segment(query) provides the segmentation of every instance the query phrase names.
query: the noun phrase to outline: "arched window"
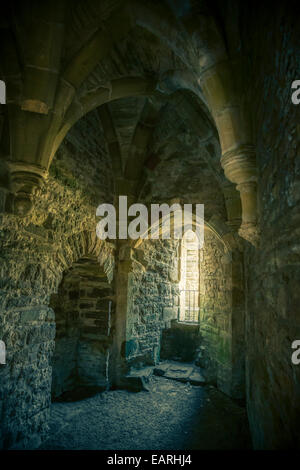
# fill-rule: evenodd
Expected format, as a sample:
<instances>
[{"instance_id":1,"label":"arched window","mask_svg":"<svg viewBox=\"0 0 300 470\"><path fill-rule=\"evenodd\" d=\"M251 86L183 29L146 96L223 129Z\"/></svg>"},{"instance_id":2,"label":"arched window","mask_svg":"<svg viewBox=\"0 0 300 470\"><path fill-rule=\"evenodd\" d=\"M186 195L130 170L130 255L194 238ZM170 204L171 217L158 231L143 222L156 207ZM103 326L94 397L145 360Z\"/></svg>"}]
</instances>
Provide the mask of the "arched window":
<instances>
[{"instance_id":1,"label":"arched window","mask_svg":"<svg viewBox=\"0 0 300 470\"><path fill-rule=\"evenodd\" d=\"M6 85L4 81L0 80L0 104L6 104Z\"/></svg>"},{"instance_id":2,"label":"arched window","mask_svg":"<svg viewBox=\"0 0 300 470\"><path fill-rule=\"evenodd\" d=\"M5 344L3 340L0 340L0 364L5 365L6 363L6 348Z\"/></svg>"},{"instance_id":3,"label":"arched window","mask_svg":"<svg viewBox=\"0 0 300 470\"><path fill-rule=\"evenodd\" d=\"M200 288L200 252L199 250L197 236L194 231L188 230L184 235L181 242L180 271L181 273L179 286L180 290L180 304L178 321L190 323L199 323L200 307Z\"/></svg>"}]
</instances>

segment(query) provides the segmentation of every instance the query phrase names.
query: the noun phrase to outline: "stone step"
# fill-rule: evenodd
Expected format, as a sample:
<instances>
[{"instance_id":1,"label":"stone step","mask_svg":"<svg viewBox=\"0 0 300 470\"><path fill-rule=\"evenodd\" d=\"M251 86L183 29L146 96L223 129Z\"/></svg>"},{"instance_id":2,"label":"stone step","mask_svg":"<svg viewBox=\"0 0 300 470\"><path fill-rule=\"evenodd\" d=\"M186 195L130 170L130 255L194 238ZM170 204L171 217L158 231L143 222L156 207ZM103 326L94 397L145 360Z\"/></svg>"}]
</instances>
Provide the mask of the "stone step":
<instances>
[{"instance_id":1,"label":"stone step","mask_svg":"<svg viewBox=\"0 0 300 470\"><path fill-rule=\"evenodd\" d=\"M170 362L165 362L160 364L154 368L153 373L156 375L161 376L165 378L179 381L185 383L189 382L193 385L205 385L206 381L200 371L198 367L192 364L185 364Z\"/></svg>"},{"instance_id":2,"label":"stone step","mask_svg":"<svg viewBox=\"0 0 300 470\"><path fill-rule=\"evenodd\" d=\"M153 373L153 366L147 366L149 367L144 367L140 369L131 369L129 376L136 377L140 377L149 378Z\"/></svg>"},{"instance_id":3,"label":"stone step","mask_svg":"<svg viewBox=\"0 0 300 470\"><path fill-rule=\"evenodd\" d=\"M125 383L125 387L132 391L143 391L141 390L147 391L149 390L147 386L150 377L153 373L153 366L147 366L149 367L145 367L138 369L131 369L130 371L125 378L124 385Z\"/></svg>"}]
</instances>

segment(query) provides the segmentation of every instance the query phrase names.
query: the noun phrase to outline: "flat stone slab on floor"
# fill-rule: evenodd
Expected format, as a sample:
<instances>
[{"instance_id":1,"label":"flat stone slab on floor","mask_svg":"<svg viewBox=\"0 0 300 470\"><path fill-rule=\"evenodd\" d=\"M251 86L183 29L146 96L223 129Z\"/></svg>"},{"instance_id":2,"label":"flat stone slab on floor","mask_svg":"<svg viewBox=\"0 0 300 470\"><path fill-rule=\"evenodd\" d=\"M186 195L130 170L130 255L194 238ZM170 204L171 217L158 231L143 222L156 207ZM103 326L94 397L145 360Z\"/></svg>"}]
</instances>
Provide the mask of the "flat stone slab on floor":
<instances>
[{"instance_id":1,"label":"flat stone slab on floor","mask_svg":"<svg viewBox=\"0 0 300 470\"><path fill-rule=\"evenodd\" d=\"M153 374L153 366L148 366L140 369L131 369L129 376L134 377L142 377L147 379L148 378Z\"/></svg>"},{"instance_id":2,"label":"flat stone slab on floor","mask_svg":"<svg viewBox=\"0 0 300 470\"><path fill-rule=\"evenodd\" d=\"M205 379L201 373L200 368L192 364L187 364L169 361L165 361L157 366L153 369L154 374L166 378L179 381L185 383L189 382L193 385L205 385L206 383Z\"/></svg>"}]
</instances>

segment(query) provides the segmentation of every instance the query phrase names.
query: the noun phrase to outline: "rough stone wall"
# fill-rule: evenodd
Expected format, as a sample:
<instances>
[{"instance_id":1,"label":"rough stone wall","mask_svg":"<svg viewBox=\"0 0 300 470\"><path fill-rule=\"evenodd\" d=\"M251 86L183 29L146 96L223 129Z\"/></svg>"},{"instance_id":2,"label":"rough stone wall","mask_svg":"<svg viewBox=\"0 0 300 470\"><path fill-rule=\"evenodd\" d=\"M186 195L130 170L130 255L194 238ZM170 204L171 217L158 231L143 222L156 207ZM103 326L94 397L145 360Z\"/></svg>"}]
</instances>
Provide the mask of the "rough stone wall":
<instances>
[{"instance_id":1,"label":"rough stone wall","mask_svg":"<svg viewBox=\"0 0 300 470\"><path fill-rule=\"evenodd\" d=\"M271 9L261 6L241 11L241 29L243 36L243 53L248 59L245 77L248 108L252 110L252 118L256 146L259 177L258 197L260 217L261 240L259 249L248 247L245 259L248 291L247 296L247 405L254 446L258 448L300 448L300 367L291 363L291 342L300 338L300 319L299 315L300 293L299 287L300 275L300 260L299 239L300 215L299 211L300 195L299 138L300 107L291 103L291 83L300 78L299 31L298 17L296 13L296 2L276 2L276 8Z\"/></svg>"},{"instance_id":2,"label":"rough stone wall","mask_svg":"<svg viewBox=\"0 0 300 470\"><path fill-rule=\"evenodd\" d=\"M46 435L51 393L51 357L54 351L55 321L54 311L49 307L50 294L56 292L63 274L76 260L89 253L93 253L103 265L109 279L111 279L114 267L113 249L110 245L99 241L95 235L95 208L84 194L76 179L67 181L51 177L36 199L35 209L31 214L22 220L8 213L0 215L1 219L0 250L1 254L0 267L1 274L0 319L0 337L6 342L7 364L0 367L0 420L1 424L0 447L9 448L36 447Z\"/></svg>"},{"instance_id":3,"label":"rough stone wall","mask_svg":"<svg viewBox=\"0 0 300 470\"><path fill-rule=\"evenodd\" d=\"M80 283L79 308L79 315L81 323L80 328L80 335L78 345L78 359L77 366L78 370L79 384L85 388L96 389L105 389L110 387L110 352L112 341L114 322L114 303L113 286L108 283L105 275L93 277L91 272L91 279L81 279Z\"/></svg>"},{"instance_id":4,"label":"rough stone wall","mask_svg":"<svg viewBox=\"0 0 300 470\"><path fill-rule=\"evenodd\" d=\"M205 234L205 240L204 247L200 261L200 332L201 338L200 355L198 360L200 365L205 368L205 373L208 379L216 384L218 388L226 393L231 394L232 342L232 330L231 326L232 312L232 301L231 297L232 285L231 265L225 262L226 258L223 244L213 235L208 230Z\"/></svg>"},{"instance_id":5,"label":"rough stone wall","mask_svg":"<svg viewBox=\"0 0 300 470\"><path fill-rule=\"evenodd\" d=\"M127 358L129 363L133 365L144 364L155 364L159 361L160 353L161 332L163 328L170 326L171 319L177 318L178 310L178 261L176 243L171 240L143 241L142 247L135 252L136 259L130 279L130 300L128 308L127 331Z\"/></svg>"}]
</instances>

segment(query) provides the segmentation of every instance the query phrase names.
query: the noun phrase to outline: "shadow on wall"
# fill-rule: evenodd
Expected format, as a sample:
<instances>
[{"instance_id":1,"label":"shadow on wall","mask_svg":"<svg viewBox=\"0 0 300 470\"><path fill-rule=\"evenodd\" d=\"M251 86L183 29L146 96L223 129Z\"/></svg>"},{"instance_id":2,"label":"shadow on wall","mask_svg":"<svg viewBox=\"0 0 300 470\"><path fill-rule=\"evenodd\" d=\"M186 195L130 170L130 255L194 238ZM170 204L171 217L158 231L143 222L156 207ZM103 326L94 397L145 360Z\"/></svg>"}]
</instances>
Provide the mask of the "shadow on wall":
<instances>
[{"instance_id":1,"label":"shadow on wall","mask_svg":"<svg viewBox=\"0 0 300 470\"><path fill-rule=\"evenodd\" d=\"M195 325L180 323L176 320L171 321L171 327L162 331L160 358L163 360L171 360L185 362L191 362L195 360L197 356L197 353L200 342L199 325Z\"/></svg>"},{"instance_id":2,"label":"shadow on wall","mask_svg":"<svg viewBox=\"0 0 300 470\"><path fill-rule=\"evenodd\" d=\"M110 387L109 366L111 339L111 329L113 313L113 294L112 287L108 282L106 275L95 258L82 258L74 264L64 277L59 288L58 293L51 296L50 305L55 313L56 326L55 349L52 361L52 388L51 393L53 401L71 401L81 399Z\"/></svg>"}]
</instances>

